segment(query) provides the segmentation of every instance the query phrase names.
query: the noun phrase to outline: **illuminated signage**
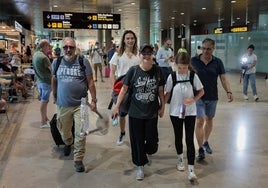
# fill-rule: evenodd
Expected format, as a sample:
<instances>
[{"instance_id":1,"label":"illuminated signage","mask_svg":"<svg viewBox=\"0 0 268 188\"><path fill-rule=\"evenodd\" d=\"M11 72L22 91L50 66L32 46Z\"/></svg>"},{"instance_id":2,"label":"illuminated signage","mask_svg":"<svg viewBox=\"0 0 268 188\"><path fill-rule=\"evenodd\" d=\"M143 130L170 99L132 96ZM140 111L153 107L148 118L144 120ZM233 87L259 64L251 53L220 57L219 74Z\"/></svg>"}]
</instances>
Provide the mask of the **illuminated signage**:
<instances>
[{"instance_id":1,"label":"illuminated signage","mask_svg":"<svg viewBox=\"0 0 268 188\"><path fill-rule=\"evenodd\" d=\"M120 14L98 13L82 13L60 12L50 12L44 11L43 14L43 24L44 28L53 29L98 29L115 30L119 30L120 28Z\"/></svg>"},{"instance_id":2,"label":"illuminated signage","mask_svg":"<svg viewBox=\"0 0 268 188\"><path fill-rule=\"evenodd\" d=\"M246 26L242 26L238 27L232 27L230 28L230 32L247 32L248 31L248 27Z\"/></svg>"},{"instance_id":3,"label":"illuminated signage","mask_svg":"<svg viewBox=\"0 0 268 188\"><path fill-rule=\"evenodd\" d=\"M14 22L15 26L15 29L20 32L22 32L22 25L20 24L16 21Z\"/></svg>"},{"instance_id":4,"label":"illuminated signage","mask_svg":"<svg viewBox=\"0 0 268 188\"><path fill-rule=\"evenodd\" d=\"M215 28L214 30L214 34L222 34L223 32L223 28Z\"/></svg>"}]
</instances>

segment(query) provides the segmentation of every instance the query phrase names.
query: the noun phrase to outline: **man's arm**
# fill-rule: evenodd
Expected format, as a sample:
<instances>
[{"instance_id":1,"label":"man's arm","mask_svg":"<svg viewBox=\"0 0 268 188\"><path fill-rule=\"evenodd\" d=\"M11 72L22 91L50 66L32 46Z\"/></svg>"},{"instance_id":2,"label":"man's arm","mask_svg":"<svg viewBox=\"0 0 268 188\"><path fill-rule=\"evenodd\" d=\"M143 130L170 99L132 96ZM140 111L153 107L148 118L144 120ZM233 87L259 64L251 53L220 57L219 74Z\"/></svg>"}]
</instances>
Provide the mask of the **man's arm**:
<instances>
[{"instance_id":1,"label":"man's arm","mask_svg":"<svg viewBox=\"0 0 268 188\"><path fill-rule=\"evenodd\" d=\"M163 86L159 86L158 93L160 101L160 110L159 108L158 113L159 117L163 117L164 113L165 105L165 100L164 91L164 87Z\"/></svg>"},{"instance_id":2,"label":"man's arm","mask_svg":"<svg viewBox=\"0 0 268 188\"><path fill-rule=\"evenodd\" d=\"M231 91L229 81L228 81L226 76L225 74L221 74L220 77L221 82L223 87L225 90L227 94L227 96L229 100L229 102L232 102L233 100L232 92Z\"/></svg>"},{"instance_id":3,"label":"man's arm","mask_svg":"<svg viewBox=\"0 0 268 188\"><path fill-rule=\"evenodd\" d=\"M111 65L110 78L112 87L113 87L114 83L116 79L115 77L116 65L111 64L113 65Z\"/></svg>"},{"instance_id":4,"label":"man's arm","mask_svg":"<svg viewBox=\"0 0 268 188\"><path fill-rule=\"evenodd\" d=\"M96 106L97 101L96 94L96 90L93 78L93 75L87 75L87 78L88 88L91 95L91 100L92 98L91 103L91 109L94 111L98 110L97 109L97 104Z\"/></svg>"}]
</instances>

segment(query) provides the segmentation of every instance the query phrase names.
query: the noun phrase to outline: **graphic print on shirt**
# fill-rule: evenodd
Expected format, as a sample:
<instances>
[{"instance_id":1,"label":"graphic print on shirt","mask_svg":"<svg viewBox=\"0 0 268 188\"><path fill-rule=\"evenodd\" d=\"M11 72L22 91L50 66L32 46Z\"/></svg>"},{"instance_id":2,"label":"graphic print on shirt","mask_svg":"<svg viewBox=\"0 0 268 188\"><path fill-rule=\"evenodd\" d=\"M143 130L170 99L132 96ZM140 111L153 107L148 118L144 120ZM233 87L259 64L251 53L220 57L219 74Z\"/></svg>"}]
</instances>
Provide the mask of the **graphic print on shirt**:
<instances>
[{"instance_id":1,"label":"graphic print on shirt","mask_svg":"<svg viewBox=\"0 0 268 188\"><path fill-rule=\"evenodd\" d=\"M139 76L136 82L134 87L135 87L137 92L135 95L136 100L137 100L143 103L149 103L155 101L157 89L157 84L156 79L155 77L151 78L150 77L149 75L145 76Z\"/></svg>"},{"instance_id":2,"label":"graphic print on shirt","mask_svg":"<svg viewBox=\"0 0 268 188\"><path fill-rule=\"evenodd\" d=\"M78 77L82 77L83 75L82 76L82 71L80 70L80 66L78 63L77 65L69 66L64 65L60 65L57 72L57 77L63 81L61 82L70 82L74 81Z\"/></svg>"}]
</instances>

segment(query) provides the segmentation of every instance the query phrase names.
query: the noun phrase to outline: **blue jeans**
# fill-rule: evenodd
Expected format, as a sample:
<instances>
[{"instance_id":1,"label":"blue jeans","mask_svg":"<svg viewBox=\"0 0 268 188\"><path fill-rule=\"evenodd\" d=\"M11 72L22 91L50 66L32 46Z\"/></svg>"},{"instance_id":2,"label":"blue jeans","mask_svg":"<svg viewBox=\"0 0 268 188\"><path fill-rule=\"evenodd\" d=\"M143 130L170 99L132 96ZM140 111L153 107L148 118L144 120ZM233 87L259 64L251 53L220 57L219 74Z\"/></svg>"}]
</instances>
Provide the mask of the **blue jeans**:
<instances>
[{"instance_id":1,"label":"blue jeans","mask_svg":"<svg viewBox=\"0 0 268 188\"><path fill-rule=\"evenodd\" d=\"M247 95L248 85L248 80L250 83L251 87L253 95L253 96L256 95L257 95L257 93L255 81L255 73L251 73L253 74L245 74L243 78L243 94L246 95Z\"/></svg>"}]
</instances>

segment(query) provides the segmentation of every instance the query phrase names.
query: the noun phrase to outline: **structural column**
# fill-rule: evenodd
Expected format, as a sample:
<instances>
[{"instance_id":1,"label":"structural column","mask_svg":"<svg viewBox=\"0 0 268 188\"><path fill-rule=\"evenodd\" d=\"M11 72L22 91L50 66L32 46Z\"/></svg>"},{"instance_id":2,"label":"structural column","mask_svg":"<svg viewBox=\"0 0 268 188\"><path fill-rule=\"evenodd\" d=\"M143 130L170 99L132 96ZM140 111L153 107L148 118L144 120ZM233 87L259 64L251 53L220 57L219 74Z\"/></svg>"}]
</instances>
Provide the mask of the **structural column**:
<instances>
[{"instance_id":1,"label":"structural column","mask_svg":"<svg viewBox=\"0 0 268 188\"><path fill-rule=\"evenodd\" d=\"M105 45L106 49L109 49L111 45L113 39L111 34L111 30L105 30Z\"/></svg>"},{"instance_id":2,"label":"structural column","mask_svg":"<svg viewBox=\"0 0 268 188\"><path fill-rule=\"evenodd\" d=\"M148 9L140 9L140 42L139 40L140 46L146 43L146 44L150 44L150 10Z\"/></svg>"},{"instance_id":3,"label":"structural column","mask_svg":"<svg viewBox=\"0 0 268 188\"><path fill-rule=\"evenodd\" d=\"M97 37L98 41L97 39L98 43L99 41L100 47L103 47L104 43L103 37L104 39L103 34L104 36L103 31L104 30L97 30Z\"/></svg>"}]
</instances>

